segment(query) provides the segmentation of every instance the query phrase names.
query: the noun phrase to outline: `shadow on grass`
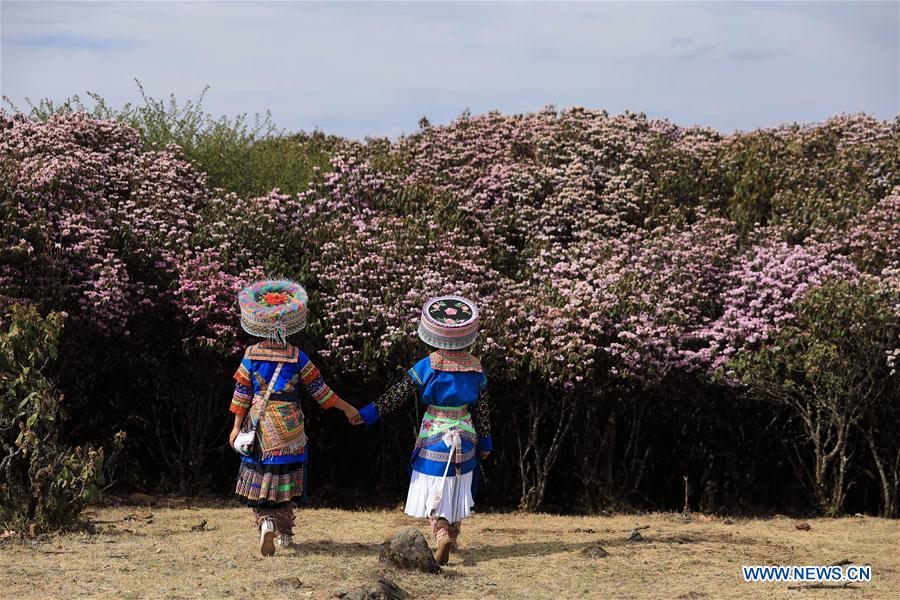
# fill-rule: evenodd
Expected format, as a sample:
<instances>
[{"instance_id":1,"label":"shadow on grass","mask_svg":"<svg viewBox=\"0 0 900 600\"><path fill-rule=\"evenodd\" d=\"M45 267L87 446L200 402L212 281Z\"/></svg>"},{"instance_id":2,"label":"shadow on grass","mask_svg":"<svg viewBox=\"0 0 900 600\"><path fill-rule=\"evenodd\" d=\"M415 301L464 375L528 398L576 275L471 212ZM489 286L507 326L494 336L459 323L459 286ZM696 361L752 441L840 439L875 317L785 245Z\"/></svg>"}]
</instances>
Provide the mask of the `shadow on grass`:
<instances>
[{"instance_id":1,"label":"shadow on grass","mask_svg":"<svg viewBox=\"0 0 900 600\"><path fill-rule=\"evenodd\" d=\"M464 566L473 566L479 562L499 559L532 556L540 556L563 553L578 552L586 548L599 545L606 549L626 547L637 549L643 546L651 547L659 544L680 545L723 540L707 540L699 536L665 536L660 538L648 537L641 541L634 542L625 540L595 539L574 542L556 541L522 542L495 545L480 543L469 545L463 540L463 547L456 555ZM377 557L381 550L381 543L340 542L326 539L299 541L293 552L297 557L327 555L332 556Z\"/></svg>"},{"instance_id":2,"label":"shadow on grass","mask_svg":"<svg viewBox=\"0 0 900 600\"><path fill-rule=\"evenodd\" d=\"M578 553L592 547L600 546L615 555L615 549L628 548L633 551L639 551L642 547L651 548L661 544L676 546L701 543L734 544L742 545L753 542L751 540L714 535L681 534L677 535L647 536L641 541L631 541L623 539L595 538L578 541L543 541L494 544L472 541L473 535L467 540L463 537L461 550L454 554L450 567L474 566L479 563L508 558L542 556L566 553ZM327 539L300 541L292 552L296 557L313 556L370 557L377 558L381 550L381 543L342 542Z\"/></svg>"},{"instance_id":3,"label":"shadow on grass","mask_svg":"<svg viewBox=\"0 0 900 600\"><path fill-rule=\"evenodd\" d=\"M520 542L498 545L478 543L470 546L464 545L459 554L465 566L475 566L480 562L508 558L539 556L582 551L591 547L599 546L609 551L612 556L616 554L613 549L626 548L638 551L642 548L652 548L659 545L669 545L678 546L690 544L705 543L748 544L751 540L718 536L691 535L680 535L648 536L639 541L631 541L623 539L610 539L598 538L574 542L558 541Z\"/></svg>"},{"instance_id":4,"label":"shadow on grass","mask_svg":"<svg viewBox=\"0 0 900 600\"><path fill-rule=\"evenodd\" d=\"M305 540L298 542L292 552L298 557L323 555L336 556L378 556L381 549L380 543L374 543L366 544L358 542L339 542L327 540Z\"/></svg>"}]
</instances>

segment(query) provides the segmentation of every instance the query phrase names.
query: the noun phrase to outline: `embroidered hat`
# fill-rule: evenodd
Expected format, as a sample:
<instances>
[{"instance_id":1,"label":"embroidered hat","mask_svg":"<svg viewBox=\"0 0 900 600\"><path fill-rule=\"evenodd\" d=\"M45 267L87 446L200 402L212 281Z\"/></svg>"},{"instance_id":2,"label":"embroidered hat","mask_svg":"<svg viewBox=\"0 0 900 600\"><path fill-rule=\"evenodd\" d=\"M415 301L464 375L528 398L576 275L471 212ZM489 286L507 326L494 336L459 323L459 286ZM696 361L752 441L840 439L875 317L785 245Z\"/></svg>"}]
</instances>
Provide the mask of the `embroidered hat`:
<instances>
[{"instance_id":1,"label":"embroidered hat","mask_svg":"<svg viewBox=\"0 0 900 600\"><path fill-rule=\"evenodd\" d=\"M473 344L477 334L479 319L479 312L473 301L459 296L449 295L431 298L425 304L422 311L418 333L419 337L427 344L435 348L451 350L465 348Z\"/></svg>"},{"instance_id":2,"label":"embroidered hat","mask_svg":"<svg viewBox=\"0 0 900 600\"><path fill-rule=\"evenodd\" d=\"M262 280L245 288L237 295L241 313L241 326L248 333L255 336L270 339L280 343L286 342L287 337L305 328L308 312L308 295L299 283L288 280Z\"/></svg>"}]
</instances>

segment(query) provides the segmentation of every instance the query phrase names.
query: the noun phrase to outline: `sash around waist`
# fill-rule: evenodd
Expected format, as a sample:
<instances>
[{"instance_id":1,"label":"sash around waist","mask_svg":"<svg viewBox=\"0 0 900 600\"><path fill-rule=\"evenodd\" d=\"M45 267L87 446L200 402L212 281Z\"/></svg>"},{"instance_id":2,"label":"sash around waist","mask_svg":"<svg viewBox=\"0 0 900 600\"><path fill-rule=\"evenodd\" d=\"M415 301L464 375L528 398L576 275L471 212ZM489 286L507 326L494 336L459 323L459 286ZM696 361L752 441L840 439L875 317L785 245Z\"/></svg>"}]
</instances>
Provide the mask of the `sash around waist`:
<instances>
[{"instance_id":1,"label":"sash around waist","mask_svg":"<svg viewBox=\"0 0 900 600\"><path fill-rule=\"evenodd\" d=\"M444 407L429 405L422 421L416 445L417 448L431 447L432 451L440 451L433 445L441 443L444 435L456 431L462 440L472 444L477 444L477 437L467 407Z\"/></svg>"},{"instance_id":2,"label":"sash around waist","mask_svg":"<svg viewBox=\"0 0 900 600\"><path fill-rule=\"evenodd\" d=\"M441 407L433 405L429 405L423 418L419 434L419 443L431 444L433 440L440 438L444 433L452 431L459 431L464 437L475 436L476 432L471 421L471 416L466 407Z\"/></svg>"}]
</instances>

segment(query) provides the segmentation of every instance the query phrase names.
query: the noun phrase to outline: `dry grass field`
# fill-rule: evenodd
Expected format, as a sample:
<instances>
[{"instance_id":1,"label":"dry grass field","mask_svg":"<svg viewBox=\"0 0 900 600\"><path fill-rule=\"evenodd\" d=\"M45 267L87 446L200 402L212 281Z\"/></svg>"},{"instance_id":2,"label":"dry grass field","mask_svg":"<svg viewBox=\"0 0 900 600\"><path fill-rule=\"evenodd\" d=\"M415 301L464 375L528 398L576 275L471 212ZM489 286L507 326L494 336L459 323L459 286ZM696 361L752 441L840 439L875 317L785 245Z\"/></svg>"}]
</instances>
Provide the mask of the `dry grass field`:
<instances>
[{"instance_id":1,"label":"dry grass field","mask_svg":"<svg viewBox=\"0 0 900 600\"><path fill-rule=\"evenodd\" d=\"M900 597L900 522L866 517L809 520L810 531L797 530L794 519L784 518L742 520L661 514L591 517L485 513L465 522L461 550L439 576L393 572L387 574L414 598L642 598L654 599L783 598L848 599ZM120 506L91 511L99 529L96 533L41 536L35 540L0 540L0 595L4 598L331 598L370 580L384 569L378 562L379 543L403 527L418 524L398 511L357 512L325 509L298 510L298 548L264 559L259 556L249 510L225 504L197 503L180 500L149 507ZM744 564L827 565L844 559L872 566L873 581L847 589L790 590L784 583L743 583L739 568ZM598 542L610 554L602 559L584 556ZM643 541L625 541L636 525L650 526L641 530ZM296 578L291 585L274 581L283 578Z\"/></svg>"}]
</instances>

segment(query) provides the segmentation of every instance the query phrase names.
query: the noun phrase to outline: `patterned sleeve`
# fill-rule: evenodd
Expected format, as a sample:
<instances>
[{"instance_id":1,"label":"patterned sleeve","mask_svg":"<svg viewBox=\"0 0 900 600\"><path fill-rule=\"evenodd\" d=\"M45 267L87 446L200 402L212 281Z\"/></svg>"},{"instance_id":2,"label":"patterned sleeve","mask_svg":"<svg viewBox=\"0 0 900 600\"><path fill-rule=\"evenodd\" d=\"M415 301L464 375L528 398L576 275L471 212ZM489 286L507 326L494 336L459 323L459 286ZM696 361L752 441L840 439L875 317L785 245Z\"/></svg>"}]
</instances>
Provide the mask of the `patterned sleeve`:
<instances>
[{"instance_id":1,"label":"patterned sleeve","mask_svg":"<svg viewBox=\"0 0 900 600\"><path fill-rule=\"evenodd\" d=\"M418 394L418 386L411 375L408 372L401 380L390 388L375 401L360 409L359 412L363 419L366 425L371 425L378 421L381 417L399 408L409 400L416 398Z\"/></svg>"},{"instance_id":2,"label":"patterned sleeve","mask_svg":"<svg viewBox=\"0 0 900 600\"><path fill-rule=\"evenodd\" d=\"M320 372L316 366L312 363L304 353L300 352L299 360L300 368L300 379L313 399L318 403L321 408L326 409L330 408L339 400L339 396L329 387L322 377Z\"/></svg>"},{"instance_id":3,"label":"patterned sleeve","mask_svg":"<svg viewBox=\"0 0 900 600\"><path fill-rule=\"evenodd\" d=\"M245 357L242 360L237 370L234 375L235 387L231 403L229 410L233 413L243 415L247 413L252 402L254 393L252 378L252 373L253 369L251 360Z\"/></svg>"},{"instance_id":4,"label":"patterned sleeve","mask_svg":"<svg viewBox=\"0 0 900 600\"><path fill-rule=\"evenodd\" d=\"M492 450L491 426L490 417L491 407L489 393L486 384L486 378L483 376L481 390L478 399L470 406L470 410L479 441L478 445L480 450L488 452Z\"/></svg>"}]
</instances>

